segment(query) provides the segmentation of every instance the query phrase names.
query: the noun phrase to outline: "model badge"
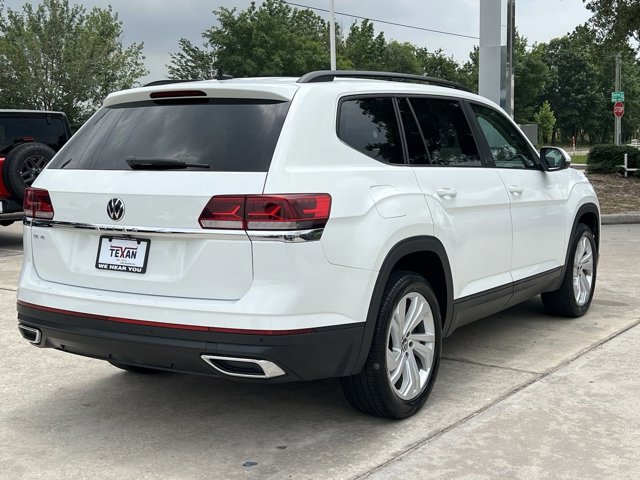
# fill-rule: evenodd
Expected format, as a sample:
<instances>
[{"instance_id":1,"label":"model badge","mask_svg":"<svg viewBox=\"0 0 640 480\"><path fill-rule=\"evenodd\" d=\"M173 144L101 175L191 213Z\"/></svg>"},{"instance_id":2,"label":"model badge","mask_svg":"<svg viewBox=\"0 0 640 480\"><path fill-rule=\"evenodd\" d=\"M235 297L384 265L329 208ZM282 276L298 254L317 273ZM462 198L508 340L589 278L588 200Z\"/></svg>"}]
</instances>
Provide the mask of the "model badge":
<instances>
[{"instance_id":1,"label":"model badge","mask_svg":"<svg viewBox=\"0 0 640 480\"><path fill-rule=\"evenodd\" d=\"M115 221L120 221L123 217L125 212L125 208L124 203L121 199L117 198L112 198L107 205L107 213L110 218Z\"/></svg>"}]
</instances>

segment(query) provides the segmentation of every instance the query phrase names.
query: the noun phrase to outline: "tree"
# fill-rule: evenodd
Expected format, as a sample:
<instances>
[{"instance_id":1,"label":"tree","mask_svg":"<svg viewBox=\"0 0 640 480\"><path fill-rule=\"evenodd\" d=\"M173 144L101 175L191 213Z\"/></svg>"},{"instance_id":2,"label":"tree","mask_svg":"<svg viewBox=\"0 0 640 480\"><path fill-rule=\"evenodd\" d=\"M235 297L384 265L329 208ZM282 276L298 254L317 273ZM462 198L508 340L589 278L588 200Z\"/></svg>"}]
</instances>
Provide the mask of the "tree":
<instances>
[{"instance_id":1,"label":"tree","mask_svg":"<svg viewBox=\"0 0 640 480\"><path fill-rule=\"evenodd\" d=\"M598 67L589 48L584 44L582 34L574 34L554 39L547 44L540 45L541 57L549 68L549 79L544 97L549 101L557 119L556 128L560 129L563 140L567 141L574 136L578 137L583 132L593 131L598 126L599 107L605 100L605 95L598 81Z\"/></svg>"},{"instance_id":2,"label":"tree","mask_svg":"<svg viewBox=\"0 0 640 480\"><path fill-rule=\"evenodd\" d=\"M513 63L514 61L514 115L516 123L527 123L532 121L537 107L539 106L547 84L549 80L549 69L542 59L542 52L535 44L529 52L527 39L516 32L514 46Z\"/></svg>"},{"instance_id":3,"label":"tree","mask_svg":"<svg viewBox=\"0 0 640 480\"><path fill-rule=\"evenodd\" d=\"M329 66L329 24L309 10L292 8L281 0L266 0L258 7L254 1L246 10L239 11L222 7L214 12L220 25L211 27L202 34L206 44L201 48L193 45L185 39L179 40L180 52L171 55L172 61L168 67L171 78L213 78L218 70L223 73L238 77L251 76L297 76L312 70L324 69Z\"/></svg>"},{"instance_id":4,"label":"tree","mask_svg":"<svg viewBox=\"0 0 640 480\"><path fill-rule=\"evenodd\" d=\"M554 114L548 101L545 100L538 112L534 114L534 120L538 125L538 135L539 141L543 144L547 144L551 139L554 128L556 123L556 119Z\"/></svg>"},{"instance_id":5,"label":"tree","mask_svg":"<svg viewBox=\"0 0 640 480\"><path fill-rule=\"evenodd\" d=\"M593 17L590 19L590 23L596 28L601 40L606 40L611 43L617 45L627 45L628 39L633 38L640 43L640 2L637 0L583 0L587 8L594 13Z\"/></svg>"},{"instance_id":6,"label":"tree","mask_svg":"<svg viewBox=\"0 0 640 480\"><path fill-rule=\"evenodd\" d=\"M422 73L428 76L439 78L451 81L459 81L459 72L460 66L451 56L447 56L442 49L435 50L434 52L430 52L427 48L418 48L417 53L419 62L422 69Z\"/></svg>"},{"instance_id":7,"label":"tree","mask_svg":"<svg viewBox=\"0 0 640 480\"><path fill-rule=\"evenodd\" d=\"M171 63L167 65L169 77L173 79L192 80L216 78L217 72L215 65L216 61L215 53L211 49L195 47L188 39L182 38L179 41L180 52L170 54L171 59Z\"/></svg>"},{"instance_id":8,"label":"tree","mask_svg":"<svg viewBox=\"0 0 640 480\"><path fill-rule=\"evenodd\" d=\"M359 24L354 22L345 41L345 54L346 60L352 69L376 71L384 70L384 66L387 59L387 43L383 32L376 35L371 21L365 19Z\"/></svg>"},{"instance_id":9,"label":"tree","mask_svg":"<svg viewBox=\"0 0 640 480\"><path fill-rule=\"evenodd\" d=\"M396 41L392 41L387 43L385 48L383 65L379 66L378 69L382 69L388 71L415 74L420 74L422 71L416 53L417 49L414 45L408 42L401 43Z\"/></svg>"},{"instance_id":10,"label":"tree","mask_svg":"<svg viewBox=\"0 0 640 480\"><path fill-rule=\"evenodd\" d=\"M479 46L474 46L472 51L469 54L469 60L463 64L459 71L459 82L474 92L478 92L479 74Z\"/></svg>"},{"instance_id":11,"label":"tree","mask_svg":"<svg viewBox=\"0 0 640 480\"><path fill-rule=\"evenodd\" d=\"M142 44L133 44L125 48L121 42L122 24L110 7L106 9L95 8L88 12L79 5L70 6L68 0L43 0L36 8L27 2L20 11L9 9L0 11L0 107L58 110L66 112L72 125L78 125L96 110L110 92L131 87L139 78L148 72L143 66Z\"/></svg>"}]
</instances>

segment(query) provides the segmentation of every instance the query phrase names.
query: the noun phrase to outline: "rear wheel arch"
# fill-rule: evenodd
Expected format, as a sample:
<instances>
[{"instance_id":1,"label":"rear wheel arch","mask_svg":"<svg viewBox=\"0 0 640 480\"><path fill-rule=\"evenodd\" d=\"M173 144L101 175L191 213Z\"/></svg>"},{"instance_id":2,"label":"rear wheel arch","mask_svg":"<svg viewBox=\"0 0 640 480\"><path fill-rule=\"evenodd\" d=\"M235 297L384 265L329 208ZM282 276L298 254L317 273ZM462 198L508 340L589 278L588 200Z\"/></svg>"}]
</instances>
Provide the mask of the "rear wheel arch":
<instances>
[{"instance_id":1,"label":"rear wheel arch","mask_svg":"<svg viewBox=\"0 0 640 480\"><path fill-rule=\"evenodd\" d=\"M437 238L429 236L418 236L405 239L396 244L388 253L380 268L370 301L366 321L362 343L354 368L353 373L361 371L367 359L374 333L379 306L387 283L393 272L401 270L414 272L420 274L430 283L437 297L442 317L442 331L446 332L451 321L453 310L453 283L449 261L444 246Z\"/></svg>"}]
</instances>

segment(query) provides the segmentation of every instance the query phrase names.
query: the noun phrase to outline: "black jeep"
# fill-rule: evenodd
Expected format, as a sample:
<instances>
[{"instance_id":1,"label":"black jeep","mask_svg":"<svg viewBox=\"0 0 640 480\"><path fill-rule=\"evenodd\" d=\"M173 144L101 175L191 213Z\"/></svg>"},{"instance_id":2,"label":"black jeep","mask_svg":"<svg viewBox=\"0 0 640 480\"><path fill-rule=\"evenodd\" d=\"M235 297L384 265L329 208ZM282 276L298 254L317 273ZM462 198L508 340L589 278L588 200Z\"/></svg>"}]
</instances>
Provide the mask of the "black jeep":
<instances>
[{"instance_id":1,"label":"black jeep","mask_svg":"<svg viewBox=\"0 0 640 480\"><path fill-rule=\"evenodd\" d=\"M23 216L22 205L25 189L30 186L38 175L55 154L67 141L71 135L69 123L65 114L60 112L56 112L25 110L0 110L0 225L7 226L16 220L20 220Z\"/></svg>"}]
</instances>

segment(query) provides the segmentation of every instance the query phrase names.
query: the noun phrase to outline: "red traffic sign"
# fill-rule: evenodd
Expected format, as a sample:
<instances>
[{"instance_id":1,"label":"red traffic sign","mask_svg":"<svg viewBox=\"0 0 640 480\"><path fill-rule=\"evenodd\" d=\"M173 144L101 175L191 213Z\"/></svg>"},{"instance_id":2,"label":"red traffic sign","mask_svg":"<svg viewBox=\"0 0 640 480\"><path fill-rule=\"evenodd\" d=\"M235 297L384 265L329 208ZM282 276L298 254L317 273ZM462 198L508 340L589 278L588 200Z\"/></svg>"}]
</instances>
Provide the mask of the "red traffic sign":
<instances>
[{"instance_id":1,"label":"red traffic sign","mask_svg":"<svg viewBox=\"0 0 640 480\"><path fill-rule=\"evenodd\" d=\"M617 102L614 104L613 111L614 115L619 118L623 116L625 111L624 104L623 102Z\"/></svg>"}]
</instances>

